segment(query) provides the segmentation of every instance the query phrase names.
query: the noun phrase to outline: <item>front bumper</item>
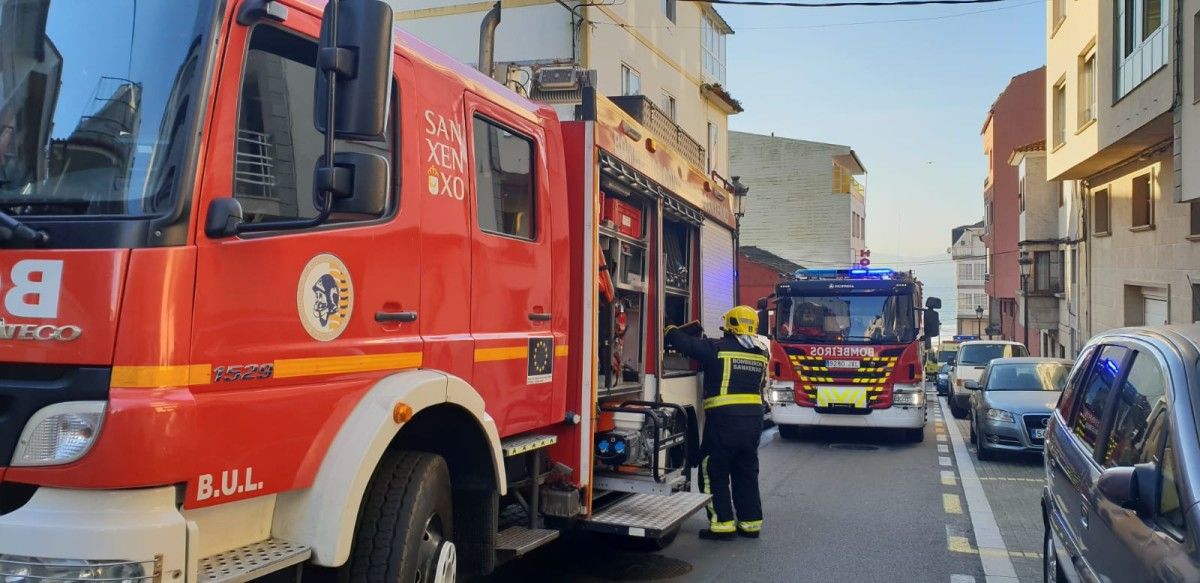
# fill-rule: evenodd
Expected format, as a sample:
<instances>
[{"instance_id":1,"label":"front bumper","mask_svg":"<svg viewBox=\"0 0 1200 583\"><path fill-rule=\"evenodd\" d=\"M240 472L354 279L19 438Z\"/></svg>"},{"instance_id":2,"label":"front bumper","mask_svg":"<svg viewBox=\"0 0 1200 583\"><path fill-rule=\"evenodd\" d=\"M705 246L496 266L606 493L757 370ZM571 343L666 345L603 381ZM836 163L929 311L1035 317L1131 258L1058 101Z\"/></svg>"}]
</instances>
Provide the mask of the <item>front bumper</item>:
<instances>
[{"instance_id":1,"label":"front bumper","mask_svg":"<svg viewBox=\"0 0 1200 583\"><path fill-rule=\"evenodd\" d=\"M837 414L819 413L814 408L802 406L791 403L771 404L771 418L776 425L816 426L829 427L905 428L912 429L924 427L926 419L926 408L924 404L917 406L895 406L885 409L875 409L866 414Z\"/></svg>"},{"instance_id":2,"label":"front bumper","mask_svg":"<svg viewBox=\"0 0 1200 583\"><path fill-rule=\"evenodd\" d=\"M1039 441L1032 439L1019 415L1013 422L991 420L985 417L977 424L976 432L981 441L986 441L989 449L1019 452L1042 452L1044 448L1044 440Z\"/></svg>"},{"instance_id":3,"label":"front bumper","mask_svg":"<svg viewBox=\"0 0 1200 583\"><path fill-rule=\"evenodd\" d=\"M186 568L187 525L175 505L176 492L172 486L146 489L114 491L95 491L40 488L23 507L0 517L0 556L60 559L71 561L104 561L137 563L145 566L146 582L157 571L162 581L183 581ZM0 561L0 578L16 567L16 563Z\"/></svg>"}]
</instances>

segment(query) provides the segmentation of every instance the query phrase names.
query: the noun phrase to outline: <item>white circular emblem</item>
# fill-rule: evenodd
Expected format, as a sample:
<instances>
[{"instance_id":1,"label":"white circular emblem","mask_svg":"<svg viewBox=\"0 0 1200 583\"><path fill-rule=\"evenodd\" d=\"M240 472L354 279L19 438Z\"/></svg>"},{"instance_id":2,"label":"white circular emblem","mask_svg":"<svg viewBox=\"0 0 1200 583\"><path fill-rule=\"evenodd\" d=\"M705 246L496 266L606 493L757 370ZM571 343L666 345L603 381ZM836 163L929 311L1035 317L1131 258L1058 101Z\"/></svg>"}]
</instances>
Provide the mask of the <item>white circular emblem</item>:
<instances>
[{"instance_id":1,"label":"white circular emblem","mask_svg":"<svg viewBox=\"0 0 1200 583\"><path fill-rule=\"evenodd\" d=\"M303 269L299 279L296 298L298 314L303 327L312 338L322 342L334 340L346 329L352 313L354 300L354 290L349 271L341 260L332 254L319 254L311 259Z\"/></svg>"}]
</instances>

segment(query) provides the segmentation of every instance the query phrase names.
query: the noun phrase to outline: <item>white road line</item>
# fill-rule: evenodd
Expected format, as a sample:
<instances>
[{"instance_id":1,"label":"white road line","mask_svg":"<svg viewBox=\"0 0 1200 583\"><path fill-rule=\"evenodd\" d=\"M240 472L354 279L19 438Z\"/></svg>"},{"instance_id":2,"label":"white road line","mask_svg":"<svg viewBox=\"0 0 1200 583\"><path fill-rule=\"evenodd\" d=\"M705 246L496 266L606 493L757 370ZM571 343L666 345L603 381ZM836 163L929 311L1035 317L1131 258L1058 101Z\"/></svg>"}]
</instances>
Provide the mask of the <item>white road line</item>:
<instances>
[{"instance_id":1,"label":"white road line","mask_svg":"<svg viewBox=\"0 0 1200 583\"><path fill-rule=\"evenodd\" d=\"M943 433L937 433L936 437L938 441L947 441L948 437Z\"/></svg>"},{"instance_id":2,"label":"white road line","mask_svg":"<svg viewBox=\"0 0 1200 583\"><path fill-rule=\"evenodd\" d=\"M987 583L1017 583L1017 577L998 526L970 455L956 423L950 419L946 419L958 472L974 534L976 544ZM941 399L943 411L947 408L945 401Z\"/></svg>"},{"instance_id":3,"label":"white road line","mask_svg":"<svg viewBox=\"0 0 1200 583\"><path fill-rule=\"evenodd\" d=\"M939 456L939 465L948 467L952 465L950 457L944 456Z\"/></svg>"},{"instance_id":4,"label":"white road line","mask_svg":"<svg viewBox=\"0 0 1200 583\"><path fill-rule=\"evenodd\" d=\"M938 444L937 446L939 454L940 453L949 453L949 450L947 445L943 444Z\"/></svg>"},{"instance_id":5,"label":"white road line","mask_svg":"<svg viewBox=\"0 0 1200 583\"><path fill-rule=\"evenodd\" d=\"M950 583L975 583L975 577L968 575L955 574L950 576Z\"/></svg>"}]
</instances>

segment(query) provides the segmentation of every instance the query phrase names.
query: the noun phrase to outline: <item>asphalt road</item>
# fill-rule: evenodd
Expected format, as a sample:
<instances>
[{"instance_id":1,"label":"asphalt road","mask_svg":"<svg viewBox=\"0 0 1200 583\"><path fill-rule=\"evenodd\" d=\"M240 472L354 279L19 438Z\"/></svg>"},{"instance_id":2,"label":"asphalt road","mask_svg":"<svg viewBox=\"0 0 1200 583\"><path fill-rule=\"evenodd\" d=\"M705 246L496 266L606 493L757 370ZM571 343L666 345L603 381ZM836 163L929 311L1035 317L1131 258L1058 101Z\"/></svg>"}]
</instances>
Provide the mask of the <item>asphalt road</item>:
<instances>
[{"instance_id":1,"label":"asphalt road","mask_svg":"<svg viewBox=\"0 0 1200 583\"><path fill-rule=\"evenodd\" d=\"M1038 505L1040 462L1036 455L978 463L963 424L960 429L944 423L940 407L932 401L924 443L906 444L898 433L831 429L807 434L799 441L781 440L776 430L765 431L760 453L765 522L762 540L700 541L695 534L706 525L702 511L688 520L675 543L660 554L624 551L588 536L569 536L502 568L486 581L649 581L654 580L710 582L838 581L969 582L1010 583L1040 581L1041 526Z\"/></svg>"}]
</instances>

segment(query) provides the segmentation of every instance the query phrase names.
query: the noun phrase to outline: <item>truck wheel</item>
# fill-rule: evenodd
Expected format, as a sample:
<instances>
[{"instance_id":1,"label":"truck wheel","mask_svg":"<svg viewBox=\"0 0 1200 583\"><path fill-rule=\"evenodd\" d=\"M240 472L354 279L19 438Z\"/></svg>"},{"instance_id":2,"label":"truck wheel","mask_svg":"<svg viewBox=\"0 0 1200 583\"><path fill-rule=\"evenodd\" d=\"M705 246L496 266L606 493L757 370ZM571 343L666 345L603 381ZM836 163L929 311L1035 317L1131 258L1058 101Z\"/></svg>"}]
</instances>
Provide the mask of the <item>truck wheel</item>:
<instances>
[{"instance_id":1,"label":"truck wheel","mask_svg":"<svg viewBox=\"0 0 1200 583\"><path fill-rule=\"evenodd\" d=\"M343 580L355 581L417 583L453 583L457 576L456 548L453 542L453 512L448 468L442 457L428 453L404 451L387 451L368 486L361 510L350 559L343 568Z\"/></svg>"},{"instance_id":2,"label":"truck wheel","mask_svg":"<svg viewBox=\"0 0 1200 583\"><path fill-rule=\"evenodd\" d=\"M799 440L802 436L802 430L800 426L794 425L778 425L780 436L785 439L792 440Z\"/></svg>"}]
</instances>

